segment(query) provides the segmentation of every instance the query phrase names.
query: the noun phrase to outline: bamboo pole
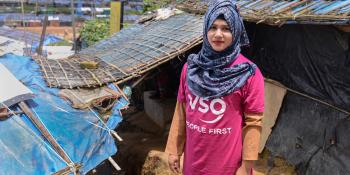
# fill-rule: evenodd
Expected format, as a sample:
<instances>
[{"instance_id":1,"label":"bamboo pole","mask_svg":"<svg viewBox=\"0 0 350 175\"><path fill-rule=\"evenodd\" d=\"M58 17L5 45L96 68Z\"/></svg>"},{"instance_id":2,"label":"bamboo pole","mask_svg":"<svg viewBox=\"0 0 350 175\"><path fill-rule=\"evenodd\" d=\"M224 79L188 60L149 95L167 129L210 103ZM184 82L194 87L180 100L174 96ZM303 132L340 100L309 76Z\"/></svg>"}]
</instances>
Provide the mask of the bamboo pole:
<instances>
[{"instance_id":1,"label":"bamboo pole","mask_svg":"<svg viewBox=\"0 0 350 175\"><path fill-rule=\"evenodd\" d=\"M145 79L150 73L151 72L148 72L146 73L140 78L134 82L131 86L133 89L135 87Z\"/></svg>"},{"instance_id":2,"label":"bamboo pole","mask_svg":"<svg viewBox=\"0 0 350 175\"><path fill-rule=\"evenodd\" d=\"M75 15L74 10L75 10L74 5L74 0L71 0L71 15L72 21L73 37L73 43L74 53L77 53L76 36L75 27L75 17L74 13Z\"/></svg>"},{"instance_id":3,"label":"bamboo pole","mask_svg":"<svg viewBox=\"0 0 350 175\"><path fill-rule=\"evenodd\" d=\"M25 0L21 0L21 4L22 18L22 26L24 29L23 33L23 37L25 41L24 40L25 44L25 48L28 48L28 43L26 35L26 28L25 30L26 24L24 18L25 14L24 13L24 2L23 1Z\"/></svg>"},{"instance_id":4,"label":"bamboo pole","mask_svg":"<svg viewBox=\"0 0 350 175\"><path fill-rule=\"evenodd\" d=\"M38 0L36 0L35 7L35 15L38 15Z\"/></svg>"},{"instance_id":5,"label":"bamboo pole","mask_svg":"<svg viewBox=\"0 0 350 175\"><path fill-rule=\"evenodd\" d=\"M111 158L113 157L109 157L108 159L109 161L116 170L120 171L121 169L117 163Z\"/></svg>"},{"instance_id":6,"label":"bamboo pole","mask_svg":"<svg viewBox=\"0 0 350 175\"><path fill-rule=\"evenodd\" d=\"M53 148L60 156L66 163L70 164L74 164L63 149L57 142L49 132L43 124L32 112L25 102L21 101L23 102L19 102L18 104L21 109L28 117L39 130L43 135L44 137L50 144Z\"/></svg>"},{"instance_id":7,"label":"bamboo pole","mask_svg":"<svg viewBox=\"0 0 350 175\"><path fill-rule=\"evenodd\" d=\"M46 12L43 24L43 27L40 39L40 42L38 47L37 50L38 55L42 55L42 50L43 44L45 37L46 33L46 29L48 21L48 3L46 0L45 4L45 8Z\"/></svg>"},{"instance_id":8,"label":"bamboo pole","mask_svg":"<svg viewBox=\"0 0 350 175\"><path fill-rule=\"evenodd\" d=\"M96 17L96 12L97 14L96 7L96 0L93 0L93 8L91 9L93 12L93 19L97 18Z\"/></svg>"},{"instance_id":9,"label":"bamboo pole","mask_svg":"<svg viewBox=\"0 0 350 175\"><path fill-rule=\"evenodd\" d=\"M24 5L23 0L21 0L21 5L22 19L22 27L25 27L24 16Z\"/></svg>"},{"instance_id":10,"label":"bamboo pole","mask_svg":"<svg viewBox=\"0 0 350 175\"><path fill-rule=\"evenodd\" d=\"M19 111L16 111L12 112L0 113L0 119L5 119L12 115L19 115L23 113L24 112Z\"/></svg>"}]
</instances>

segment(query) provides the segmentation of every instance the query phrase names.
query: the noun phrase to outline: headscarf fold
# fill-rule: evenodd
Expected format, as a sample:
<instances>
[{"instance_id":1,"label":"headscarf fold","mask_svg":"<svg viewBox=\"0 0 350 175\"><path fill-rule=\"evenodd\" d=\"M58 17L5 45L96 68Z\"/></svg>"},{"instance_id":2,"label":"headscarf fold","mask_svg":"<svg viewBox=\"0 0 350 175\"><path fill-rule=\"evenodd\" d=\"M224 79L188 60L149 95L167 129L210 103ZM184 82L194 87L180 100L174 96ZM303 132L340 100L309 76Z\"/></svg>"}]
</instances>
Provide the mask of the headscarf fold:
<instances>
[{"instance_id":1,"label":"headscarf fold","mask_svg":"<svg viewBox=\"0 0 350 175\"><path fill-rule=\"evenodd\" d=\"M190 54L187 61L187 73L186 77L188 86L191 92L197 96L210 99L225 96L238 89L244 85L249 77L254 74L256 66L254 64L246 63L239 64L229 67L230 64L237 58L240 53L240 46L248 45L249 41L247 35L242 19L238 12L237 7L233 0L216 0L210 4L204 19L203 40L203 44L201 50L198 54ZM209 43L207 33L214 21L222 15L230 27L233 38L232 44L227 48L224 51L218 52L213 49Z\"/></svg>"}]
</instances>

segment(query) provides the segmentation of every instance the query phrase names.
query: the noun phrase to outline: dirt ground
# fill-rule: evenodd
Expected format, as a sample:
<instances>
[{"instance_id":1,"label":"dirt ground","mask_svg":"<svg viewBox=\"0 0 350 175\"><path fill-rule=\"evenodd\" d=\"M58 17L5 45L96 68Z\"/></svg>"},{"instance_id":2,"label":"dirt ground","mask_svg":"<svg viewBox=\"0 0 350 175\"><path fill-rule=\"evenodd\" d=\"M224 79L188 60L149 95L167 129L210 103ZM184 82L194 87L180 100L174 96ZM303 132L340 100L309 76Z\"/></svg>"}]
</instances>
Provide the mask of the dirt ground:
<instances>
[{"instance_id":1,"label":"dirt ground","mask_svg":"<svg viewBox=\"0 0 350 175\"><path fill-rule=\"evenodd\" d=\"M72 27L55 27L49 26L46 28L46 32L49 34L53 34L54 35L63 37L65 40L69 40L72 41L73 35L73 31ZM41 34L42 30L42 27L17 27L17 29L29 31L34 32L40 34ZM76 28L76 37L78 37L79 36L79 32L80 28Z\"/></svg>"}]
</instances>

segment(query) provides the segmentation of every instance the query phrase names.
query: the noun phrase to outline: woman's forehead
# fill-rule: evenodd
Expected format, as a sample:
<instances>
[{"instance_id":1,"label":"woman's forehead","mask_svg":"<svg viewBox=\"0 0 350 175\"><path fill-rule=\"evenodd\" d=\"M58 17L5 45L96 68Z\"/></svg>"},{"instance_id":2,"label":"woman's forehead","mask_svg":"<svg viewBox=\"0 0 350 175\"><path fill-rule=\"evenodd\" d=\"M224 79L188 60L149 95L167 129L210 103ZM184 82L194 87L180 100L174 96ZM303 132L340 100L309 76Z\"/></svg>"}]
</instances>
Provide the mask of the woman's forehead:
<instances>
[{"instance_id":1,"label":"woman's forehead","mask_svg":"<svg viewBox=\"0 0 350 175\"><path fill-rule=\"evenodd\" d=\"M213 25L220 25L229 26L229 24L225 21L227 20L221 19L216 19L213 23Z\"/></svg>"}]
</instances>

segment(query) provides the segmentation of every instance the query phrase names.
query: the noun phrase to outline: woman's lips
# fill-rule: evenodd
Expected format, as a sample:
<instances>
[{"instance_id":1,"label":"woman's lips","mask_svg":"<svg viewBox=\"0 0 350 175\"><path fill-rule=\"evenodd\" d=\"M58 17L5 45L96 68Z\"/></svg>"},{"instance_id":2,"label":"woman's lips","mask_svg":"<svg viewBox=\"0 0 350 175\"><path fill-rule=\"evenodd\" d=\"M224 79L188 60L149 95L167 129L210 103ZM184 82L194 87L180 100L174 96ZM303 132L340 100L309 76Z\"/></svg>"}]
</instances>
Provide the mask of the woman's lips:
<instances>
[{"instance_id":1,"label":"woman's lips","mask_svg":"<svg viewBox=\"0 0 350 175\"><path fill-rule=\"evenodd\" d=\"M212 42L216 45L220 45L224 43L224 41L214 41Z\"/></svg>"}]
</instances>

